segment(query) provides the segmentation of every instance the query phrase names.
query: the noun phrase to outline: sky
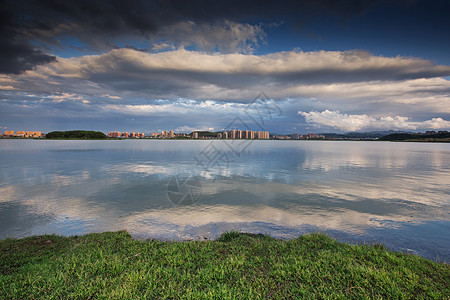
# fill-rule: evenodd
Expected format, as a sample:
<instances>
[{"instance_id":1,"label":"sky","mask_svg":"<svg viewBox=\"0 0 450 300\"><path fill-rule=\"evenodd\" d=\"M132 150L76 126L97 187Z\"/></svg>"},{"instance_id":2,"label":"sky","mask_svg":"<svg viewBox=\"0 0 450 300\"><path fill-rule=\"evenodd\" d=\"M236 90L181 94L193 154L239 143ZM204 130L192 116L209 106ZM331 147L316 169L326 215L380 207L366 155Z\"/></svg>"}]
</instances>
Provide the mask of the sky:
<instances>
[{"instance_id":1,"label":"sky","mask_svg":"<svg viewBox=\"0 0 450 300\"><path fill-rule=\"evenodd\" d=\"M262 129L275 133L310 133L395 130L407 131L450 130L450 1L420 0L341 0L267 1L145 0L109 1L88 0L80 1L52 0L32 1L0 0L0 130L38 130L44 132L62 130L137 131L147 133L169 130L188 133L195 130Z\"/></svg>"}]
</instances>

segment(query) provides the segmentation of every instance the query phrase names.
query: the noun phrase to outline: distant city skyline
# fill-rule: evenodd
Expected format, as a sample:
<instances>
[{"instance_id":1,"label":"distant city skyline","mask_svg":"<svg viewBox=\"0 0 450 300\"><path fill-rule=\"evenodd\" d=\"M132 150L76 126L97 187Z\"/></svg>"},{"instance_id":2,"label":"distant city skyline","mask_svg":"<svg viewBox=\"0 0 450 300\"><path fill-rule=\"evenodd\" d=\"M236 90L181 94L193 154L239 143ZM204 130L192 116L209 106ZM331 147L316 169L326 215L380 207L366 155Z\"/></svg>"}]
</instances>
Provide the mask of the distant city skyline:
<instances>
[{"instance_id":1,"label":"distant city skyline","mask_svg":"<svg viewBox=\"0 0 450 300\"><path fill-rule=\"evenodd\" d=\"M255 139L264 140L312 140L323 139L340 140L344 139L357 140L376 140L382 137L388 136L392 136L392 131L383 132L381 131L374 131L371 135L370 132L356 134L350 133L346 135L331 133L316 134L312 133L304 134L295 133L291 134L283 134L271 133L267 131L259 131L232 129L231 130L219 132L199 131L194 131L190 133L178 133L171 130L169 131L153 132L149 135L145 135L144 133L131 131L132 132L109 131L106 136L110 138L143 139L141 138L152 139L177 139L181 138L196 139L240 139L251 140ZM0 132L0 137L5 138L42 138L48 134L38 131L20 131L6 130L2 135ZM416 139L421 137L426 138L446 138L449 132L445 130L436 131L432 130L422 132L416 132L412 134L407 134L407 136L412 136ZM68 131L58 131L56 132L63 133ZM403 138L406 134L400 134Z\"/></svg>"},{"instance_id":2,"label":"distant city skyline","mask_svg":"<svg viewBox=\"0 0 450 300\"><path fill-rule=\"evenodd\" d=\"M182 4L178 1L145 1L131 0L124 2L93 0L88 3L76 1L21 1L5 0L0 8L1 21L0 50L0 131L28 128L42 131L69 130L126 131L130 128L146 134L167 129L186 133L198 130L223 131L236 116L249 123L259 113L251 107L252 101L263 91L282 113L265 120L263 128L250 128L280 133L310 133L388 130L418 131L450 129L450 41L448 37L450 2L441 0L389 1L369 0L281 1L190 1Z\"/></svg>"}]
</instances>

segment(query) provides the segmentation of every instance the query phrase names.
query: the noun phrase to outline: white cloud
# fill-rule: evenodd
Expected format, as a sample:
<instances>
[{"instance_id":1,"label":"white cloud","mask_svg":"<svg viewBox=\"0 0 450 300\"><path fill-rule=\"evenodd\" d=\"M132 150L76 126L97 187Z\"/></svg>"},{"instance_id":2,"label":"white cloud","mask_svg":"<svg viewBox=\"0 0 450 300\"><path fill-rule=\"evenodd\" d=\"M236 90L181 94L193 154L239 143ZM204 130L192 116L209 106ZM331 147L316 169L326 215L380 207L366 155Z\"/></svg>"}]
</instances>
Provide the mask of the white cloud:
<instances>
[{"instance_id":1,"label":"white cloud","mask_svg":"<svg viewBox=\"0 0 450 300\"><path fill-rule=\"evenodd\" d=\"M359 115L353 114L342 114L338 111L325 110L321 112L314 111L308 112L299 111L298 114L304 117L307 122L319 125L331 127L341 130L348 131L370 130L381 129L412 130L423 129L445 129L450 128L450 121L447 121L441 118L433 118L429 120L421 122L416 122L410 121L408 117L396 116L384 116L377 118L363 114Z\"/></svg>"},{"instance_id":2,"label":"white cloud","mask_svg":"<svg viewBox=\"0 0 450 300\"><path fill-rule=\"evenodd\" d=\"M169 49L174 50L175 50L175 46L172 44L167 43L163 42L157 42L159 43L155 43L151 46L151 50L156 51L160 51Z\"/></svg>"},{"instance_id":3,"label":"white cloud","mask_svg":"<svg viewBox=\"0 0 450 300\"><path fill-rule=\"evenodd\" d=\"M204 126L190 127L192 126L184 125L186 126L181 126L174 129L175 132L184 132L189 133L195 131L215 131L214 127Z\"/></svg>"},{"instance_id":4,"label":"white cloud","mask_svg":"<svg viewBox=\"0 0 450 300\"><path fill-rule=\"evenodd\" d=\"M99 97L103 97L113 99L121 99L121 97L107 94L103 94Z\"/></svg>"},{"instance_id":5,"label":"white cloud","mask_svg":"<svg viewBox=\"0 0 450 300\"><path fill-rule=\"evenodd\" d=\"M73 93L67 93L63 92L61 93L57 93L53 94L47 98L53 99L52 100L52 102L57 103L59 103L64 102L68 100L75 101L81 101L82 103L86 103L82 101L88 101L81 96Z\"/></svg>"},{"instance_id":6,"label":"white cloud","mask_svg":"<svg viewBox=\"0 0 450 300\"><path fill-rule=\"evenodd\" d=\"M184 114L204 111L206 112L239 114L246 104L219 103L214 101L179 100L175 102L163 101L163 104L152 104L132 105L108 104L104 106L104 109L109 110L116 110L122 112L138 115L142 115L149 116L159 114Z\"/></svg>"}]
</instances>

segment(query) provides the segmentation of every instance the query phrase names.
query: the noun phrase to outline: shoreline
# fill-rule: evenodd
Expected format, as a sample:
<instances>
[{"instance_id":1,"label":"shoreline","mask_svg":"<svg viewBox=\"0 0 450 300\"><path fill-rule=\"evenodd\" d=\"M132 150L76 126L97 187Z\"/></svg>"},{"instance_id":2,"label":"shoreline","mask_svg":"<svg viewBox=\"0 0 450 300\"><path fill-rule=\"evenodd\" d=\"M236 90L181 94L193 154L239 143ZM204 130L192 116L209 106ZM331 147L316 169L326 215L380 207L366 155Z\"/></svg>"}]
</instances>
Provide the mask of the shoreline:
<instances>
[{"instance_id":1,"label":"shoreline","mask_svg":"<svg viewBox=\"0 0 450 300\"><path fill-rule=\"evenodd\" d=\"M450 294L450 266L445 263L438 263L415 255L391 251L381 244L367 245L353 245L338 242L324 234L316 233L306 235L287 241L275 239L267 235L242 233L235 231L225 232L217 240L166 242L155 240L142 241L134 239L125 231L86 234L81 236L64 237L55 235L34 236L21 239L6 239L0 241L0 289L7 298L40 298L44 297L85 298L181 298L328 298L447 298Z\"/></svg>"},{"instance_id":2,"label":"shoreline","mask_svg":"<svg viewBox=\"0 0 450 300\"><path fill-rule=\"evenodd\" d=\"M450 143L450 139L441 140L437 139L421 139L399 140L390 140L368 139L302 139L297 140L295 139L253 139L250 141L279 141L283 142L287 141L291 142L306 141L310 142L315 141L322 141L345 142L402 142L411 143L415 142L420 143ZM232 139L191 139L187 138L185 139L155 138L140 138L136 139L132 138L110 138L94 139L72 138L57 138L53 139L41 138L21 138L1 137L0 140L31 140L54 141L79 140L83 141L87 141L91 140L96 141L101 141L134 140L143 140L147 141L152 140L177 141L235 141ZM241 140L250 140L248 139L238 139Z\"/></svg>"}]
</instances>

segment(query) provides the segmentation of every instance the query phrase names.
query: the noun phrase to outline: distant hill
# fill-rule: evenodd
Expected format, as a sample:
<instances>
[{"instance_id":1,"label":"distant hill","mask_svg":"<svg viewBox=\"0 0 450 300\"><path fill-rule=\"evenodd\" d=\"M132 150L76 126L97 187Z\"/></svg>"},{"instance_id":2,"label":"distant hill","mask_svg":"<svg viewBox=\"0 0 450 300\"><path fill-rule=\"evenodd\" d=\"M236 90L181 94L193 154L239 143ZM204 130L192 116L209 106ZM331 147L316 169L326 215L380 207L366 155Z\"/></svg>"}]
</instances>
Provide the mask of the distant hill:
<instances>
[{"instance_id":1,"label":"distant hill","mask_svg":"<svg viewBox=\"0 0 450 300\"><path fill-rule=\"evenodd\" d=\"M320 135L324 135L327 138L380 138L386 136L390 134L404 133L408 133L409 132L401 131L396 131L391 130L387 131L379 131L359 132L348 132L343 134L333 133L320 133Z\"/></svg>"},{"instance_id":2,"label":"distant hill","mask_svg":"<svg viewBox=\"0 0 450 300\"><path fill-rule=\"evenodd\" d=\"M412 140L423 141L439 139L446 139L450 138L450 132L444 132L446 133L426 134L420 134L400 133L396 133L387 135L381 138L380 139L380 140L385 141L393 141Z\"/></svg>"},{"instance_id":3,"label":"distant hill","mask_svg":"<svg viewBox=\"0 0 450 300\"><path fill-rule=\"evenodd\" d=\"M73 131L57 131L49 132L46 136L47 139L106 139L107 137L104 133L97 131L90 131L77 130Z\"/></svg>"},{"instance_id":4,"label":"distant hill","mask_svg":"<svg viewBox=\"0 0 450 300\"><path fill-rule=\"evenodd\" d=\"M398 131L390 130L385 131L378 131L358 132L334 133L332 132L318 133L315 135L323 135L327 139L378 139L382 137L386 136L390 134L401 133L408 133L412 134L412 132ZM286 136L292 139L296 139L297 133L292 134L274 133L270 136Z\"/></svg>"}]
</instances>

